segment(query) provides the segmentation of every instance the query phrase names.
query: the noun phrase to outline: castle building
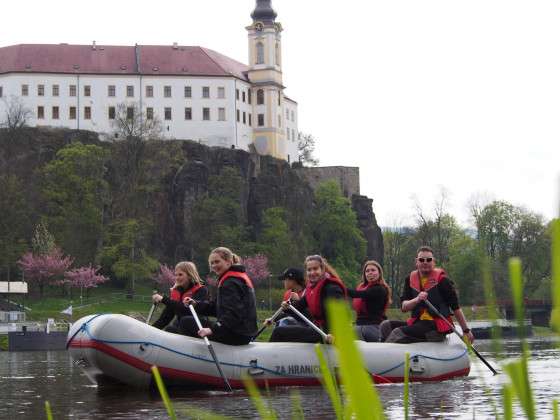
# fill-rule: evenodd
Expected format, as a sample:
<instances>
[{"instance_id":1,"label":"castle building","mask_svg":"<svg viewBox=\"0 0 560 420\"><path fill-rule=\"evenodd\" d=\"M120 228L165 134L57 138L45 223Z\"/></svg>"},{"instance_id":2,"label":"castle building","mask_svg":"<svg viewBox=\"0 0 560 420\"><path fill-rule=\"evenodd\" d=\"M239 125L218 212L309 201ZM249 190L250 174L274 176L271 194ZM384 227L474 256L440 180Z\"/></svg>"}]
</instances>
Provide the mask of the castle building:
<instances>
[{"instance_id":1,"label":"castle building","mask_svg":"<svg viewBox=\"0 0 560 420\"><path fill-rule=\"evenodd\" d=\"M143 118L161 121L164 138L195 140L207 145L248 150L253 147L260 154L269 155L292 162L297 160L298 117L297 103L283 94L281 26L269 0L257 0L255 8L251 15L252 24L246 27L248 34L249 65L244 64L204 47L177 45L162 46L140 45L130 46L50 44L24 44L0 48L0 124L4 119L11 100L18 99L31 113L32 117L28 123L32 126L62 127L95 131L105 140L115 137L115 119L124 111L130 120L139 109Z\"/></svg>"}]
</instances>

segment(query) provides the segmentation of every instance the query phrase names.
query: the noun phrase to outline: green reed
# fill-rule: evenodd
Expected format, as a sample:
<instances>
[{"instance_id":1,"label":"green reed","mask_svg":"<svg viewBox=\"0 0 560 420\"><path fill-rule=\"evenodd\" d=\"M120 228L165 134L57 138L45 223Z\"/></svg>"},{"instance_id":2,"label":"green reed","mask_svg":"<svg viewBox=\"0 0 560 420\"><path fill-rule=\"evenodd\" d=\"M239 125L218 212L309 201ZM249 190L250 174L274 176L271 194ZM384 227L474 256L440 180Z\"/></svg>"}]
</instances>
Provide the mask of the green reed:
<instances>
[{"instance_id":1,"label":"green reed","mask_svg":"<svg viewBox=\"0 0 560 420\"><path fill-rule=\"evenodd\" d=\"M403 399L405 420L409 420L409 384L410 362L410 355L407 351L405 354L404 375L404 394Z\"/></svg>"},{"instance_id":2,"label":"green reed","mask_svg":"<svg viewBox=\"0 0 560 420\"><path fill-rule=\"evenodd\" d=\"M47 420L53 420L53 418L51 408L49 401L45 401L45 408Z\"/></svg>"},{"instance_id":3,"label":"green reed","mask_svg":"<svg viewBox=\"0 0 560 420\"><path fill-rule=\"evenodd\" d=\"M319 363L321 375L320 378L322 384L329 397L335 413L337 420L343 419L343 407L335 375L327 362L326 358L322 349L321 345L317 344L315 348Z\"/></svg>"},{"instance_id":4,"label":"green reed","mask_svg":"<svg viewBox=\"0 0 560 420\"><path fill-rule=\"evenodd\" d=\"M176 416L175 411L164 384L158 369L157 366L152 366L151 369L159 392L161 396L168 413L170 419L176 420Z\"/></svg>"}]
</instances>

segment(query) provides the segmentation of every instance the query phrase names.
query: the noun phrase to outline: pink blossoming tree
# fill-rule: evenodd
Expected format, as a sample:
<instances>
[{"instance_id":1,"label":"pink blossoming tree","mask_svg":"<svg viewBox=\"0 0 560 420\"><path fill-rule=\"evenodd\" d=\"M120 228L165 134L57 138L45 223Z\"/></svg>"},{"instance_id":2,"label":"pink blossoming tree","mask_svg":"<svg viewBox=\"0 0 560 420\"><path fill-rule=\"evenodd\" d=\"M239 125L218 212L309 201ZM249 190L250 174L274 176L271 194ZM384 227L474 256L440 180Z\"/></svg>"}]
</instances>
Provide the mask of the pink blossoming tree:
<instances>
[{"instance_id":1,"label":"pink blossoming tree","mask_svg":"<svg viewBox=\"0 0 560 420\"><path fill-rule=\"evenodd\" d=\"M45 286L59 282L63 279L64 274L73 263L73 259L69 256L64 256L62 252L59 248L53 248L48 254L38 255L31 252L24 254L18 262L18 264L28 282L38 284L41 298L43 296Z\"/></svg>"},{"instance_id":2,"label":"pink blossoming tree","mask_svg":"<svg viewBox=\"0 0 560 420\"><path fill-rule=\"evenodd\" d=\"M169 267L165 264L161 264L159 270L154 278L157 283L165 287L172 287L175 283L175 274L173 269Z\"/></svg>"},{"instance_id":3,"label":"pink blossoming tree","mask_svg":"<svg viewBox=\"0 0 560 420\"><path fill-rule=\"evenodd\" d=\"M242 262L245 266L248 275L256 285L266 280L271 274L268 267L268 256L261 254L257 254L253 256L248 256L244 258Z\"/></svg>"},{"instance_id":4,"label":"pink blossoming tree","mask_svg":"<svg viewBox=\"0 0 560 420\"><path fill-rule=\"evenodd\" d=\"M86 294L88 293L88 289L95 287L102 283L106 282L108 278L98 273L100 267L92 267L91 265L89 266L82 267L67 271L64 274L64 279L71 287L80 288L80 289L85 288L86 290Z\"/></svg>"}]
</instances>

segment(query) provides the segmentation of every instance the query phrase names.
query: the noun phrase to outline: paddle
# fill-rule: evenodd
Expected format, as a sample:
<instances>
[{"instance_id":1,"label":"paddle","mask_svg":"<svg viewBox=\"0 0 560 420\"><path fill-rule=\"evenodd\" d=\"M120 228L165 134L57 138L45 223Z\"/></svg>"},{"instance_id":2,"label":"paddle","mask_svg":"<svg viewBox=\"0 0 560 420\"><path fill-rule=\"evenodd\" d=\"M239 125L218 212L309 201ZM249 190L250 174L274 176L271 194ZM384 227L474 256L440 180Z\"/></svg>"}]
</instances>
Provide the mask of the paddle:
<instances>
[{"instance_id":1,"label":"paddle","mask_svg":"<svg viewBox=\"0 0 560 420\"><path fill-rule=\"evenodd\" d=\"M153 314L158 304L154 302L152 305L150 310L146 319L146 324L149 324ZM154 290L153 292L154 294L157 293L157 290Z\"/></svg>"},{"instance_id":2,"label":"paddle","mask_svg":"<svg viewBox=\"0 0 560 420\"><path fill-rule=\"evenodd\" d=\"M227 389L230 392L232 392L232 388L224 374L222 370L216 354L211 343L210 342L207 337L204 337L204 340L209 350L218 370L220 375L224 381ZM189 308L200 331L203 328L196 312L193 305L189 304Z\"/></svg>"},{"instance_id":3,"label":"paddle","mask_svg":"<svg viewBox=\"0 0 560 420\"><path fill-rule=\"evenodd\" d=\"M297 315L314 330L320 335L325 343L328 343L328 335L318 327L298 310L288 301L287 304L288 308L294 312Z\"/></svg>"},{"instance_id":4,"label":"paddle","mask_svg":"<svg viewBox=\"0 0 560 420\"><path fill-rule=\"evenodd\" d=\"M265 322L265 324L260 328L256 334L251 340L252 341L256 340L256 339L270 324L270 323L274 322L279 315L284 311L282 307L280 307L273 315L270 319L271 322L269 323Z\"/></svg>"},{"instance_id":5,"label":"paddle","mask_svg":"<svg viewBox=\"0 0 560 420\"><path fill-rule=\"evenodd\" d=\"M445 321L449 327L453 330L453 332L463 340L463 334L459 333L452 323L451 323L433 306L431 302L430 303L426 298L425 302L428 307L432 310L432 312ZM492 371L495 376L498 373L486 360L476 349L469 341L469 346L480 360Z\"/></svg>"}]
</instances>

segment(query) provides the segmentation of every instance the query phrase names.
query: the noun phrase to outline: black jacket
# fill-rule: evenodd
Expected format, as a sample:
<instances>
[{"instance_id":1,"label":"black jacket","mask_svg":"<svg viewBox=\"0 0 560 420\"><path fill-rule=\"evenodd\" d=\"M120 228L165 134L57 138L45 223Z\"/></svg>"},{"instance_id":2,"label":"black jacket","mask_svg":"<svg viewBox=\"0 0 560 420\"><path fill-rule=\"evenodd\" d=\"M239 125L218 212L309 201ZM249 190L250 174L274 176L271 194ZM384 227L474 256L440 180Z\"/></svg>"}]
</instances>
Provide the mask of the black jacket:
<instances>
[{"instance_id":1,"label":"black jacket","mask_svg":"<svg viewBox=\"0 0 560 420\"><path fill-rule=\"evenodd\" d=\"M163 296L162 302L165 306L164 310L157 321L152 325L158 329L162 329L168 325L176 315L178 321L182 317L191 314L189 309L184 305L182 301L176 301L172 300L167 296ZM208 290L205 285L195 292L192 298L195 300L204 300L208 299ZM183 294L189 290L180 286L176 288L180 293L182 298Z\"/></svg>"},{"instance_id":2,"label":"black jacket","mask_svg":"<svg viewBox=\"0 0 560 420\"><path fill-rule=\"evenodd\" d=\"M367 310L369 316L365 316L359 313L356 320L356 325L363 325L380 324L383 320L387 319L385 315L385 308L388 297L388 293L385 287L379 284L377 284L364 290L348 289L348 295L352 298L360 298L365 301Z\"/></svg>"},{"instance_id":3,"label":"black jacket","mask_svg":"<svg viewBox=\"0 0 560 420\"><path fill-rule=\"evenodd\" d=\"M216 326L212 327L214 332L220 329L225 329L236 334L247 337L253 337L257 331L257 324L256 301L254 290L245 284L243 279L232 276L222 283L221 287L218 286L216 300L199 301L195 307L198 313L205 315L214 316L217 318ZM245 272L245 268L240 265L232 265L229 270L235 272Z\"/></svg>"}]
</instances>

